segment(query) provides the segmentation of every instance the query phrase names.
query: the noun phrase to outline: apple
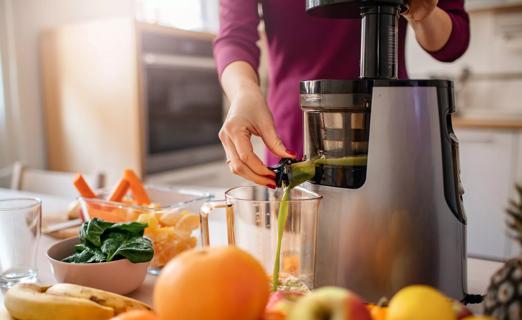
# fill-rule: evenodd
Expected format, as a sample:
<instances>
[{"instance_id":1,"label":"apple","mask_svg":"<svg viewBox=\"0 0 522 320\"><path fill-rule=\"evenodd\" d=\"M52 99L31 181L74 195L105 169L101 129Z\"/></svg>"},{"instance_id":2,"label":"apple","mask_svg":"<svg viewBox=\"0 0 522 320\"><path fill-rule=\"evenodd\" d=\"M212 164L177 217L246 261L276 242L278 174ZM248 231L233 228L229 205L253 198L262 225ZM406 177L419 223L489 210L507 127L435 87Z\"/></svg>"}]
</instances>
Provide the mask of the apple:
<instances>
[{"instance_id":1,"label":"apple","mask_svg":"<svg viewBox=\"0 0 522 320\"><path fill-rule=\"evenodd\" d=\"M334 287L325 287L312 291L311 294L300 299L293 307L290 312L288 320L320 320L324 319L339 320L371 320L370 314L363 300L355 294L345 289Z\"/></svg>"},{"instance_id":2,"label":"apple","mask_svg":"<svg viewBox=\"0 0 522 320\"><path fill-rule=\"evenodd\" d=\"M287 318L288 314L295 304L298 299L302 297L305 294L301 292L289 291L277 291L271 293L269 300L266 306L264 315L263 320L283 320Z\"/></svg>"},{"instance_id":3,"label":"apple","mask_svg":"<svg viewBox=\"0 0 522 320\"><path fill-rule=\"evenodd\" d=\"M454 300L453 299L452 307L455 314L458 320L460 320L467 317L474 315L473 314L468 308L458 301Z\"/></svg>"}]
</instances>

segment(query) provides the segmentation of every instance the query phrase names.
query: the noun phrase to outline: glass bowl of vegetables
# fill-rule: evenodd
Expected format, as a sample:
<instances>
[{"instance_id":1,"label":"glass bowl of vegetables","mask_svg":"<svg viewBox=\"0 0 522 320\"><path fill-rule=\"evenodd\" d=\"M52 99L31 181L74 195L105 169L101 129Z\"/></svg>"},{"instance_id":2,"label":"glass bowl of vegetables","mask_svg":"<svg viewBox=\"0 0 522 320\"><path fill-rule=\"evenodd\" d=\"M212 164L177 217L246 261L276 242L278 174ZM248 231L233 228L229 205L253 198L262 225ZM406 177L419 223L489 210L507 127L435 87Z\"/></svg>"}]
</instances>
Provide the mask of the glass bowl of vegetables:
<instances>
[{"instance_id":1,"label":"glass bowl of vegetables","mask_svg":"<svg viewBox=\"0 0 522 320\"><path fill-rule=\"evenodd\" d=\"M199 227L199 209L203 203L214 197L210 194L187 189L151 186L144 186L138 191L130 186L129 191L118 199L114 199L113 195L117 192L119 185L111 192L99 192L95 198L80 197L79 201L83 219L88 220L95 218L110 222L127 222L134 221L147 224L144 235L152 240L155 254L150 264L149 272L153 274L159 274L160 269L170 260L183 251L196 247L199 241L197 234Z\"/></svg>"}]
</instances>

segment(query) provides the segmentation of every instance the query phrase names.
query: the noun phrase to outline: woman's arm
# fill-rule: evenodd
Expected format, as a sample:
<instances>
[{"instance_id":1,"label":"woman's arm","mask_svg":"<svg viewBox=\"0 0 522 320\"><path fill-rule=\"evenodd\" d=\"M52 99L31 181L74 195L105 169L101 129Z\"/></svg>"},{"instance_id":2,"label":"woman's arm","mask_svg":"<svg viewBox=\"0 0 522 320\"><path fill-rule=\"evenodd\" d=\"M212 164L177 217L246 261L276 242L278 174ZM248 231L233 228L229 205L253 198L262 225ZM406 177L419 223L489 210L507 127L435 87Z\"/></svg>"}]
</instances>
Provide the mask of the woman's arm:
<instances>
[{"instance_id":1,"label":"woman's arm","mask_svg":"<svg viewBox=\"0 0 522 320\"><path fill-rule=\"evenodd\" d=\"M251 135L260 136L269 150L280 157L293 158L295 154L288 152L276 132L272 116L259 86L257 75L249 63L242 61L235 61L226 66L221 76L221 83L224 90L231 103L227 116L219 134L220 139L224 147L229 163L230 171L258 184L267 186L275 189L274 173L268 169L254 152L251 142Z\"/></svg>"},{"instance_id":2,"label":"woman's arm","mask_svg":"<svg viewBox=\"0 0 522 320\"><path fill-rule=\"evenodd\" d=\"M417 40L422 47L435 58L441 61L451 62L460 57L466 50L469 44L470 33L469 28L469 18L464 8L464 0L412 0L409 11L404 14L414 31Z\"/></svg>"},{"instance_id":3,"label":"woman's arm","mask_svg":"<svg viewBox=\"0 0 522 320\"><path fill-rule=\"evenodd\" d=\"M259 38L257 27L259 23L258 0L220 0L220 31L214 43L214 54L222 86L231 104L224 123L220 131L219 136L225 150L230 169L234 173L258 184L275 188L274 173L268 169L254 152L250 139L252 134L262 137L263 141L272 152L281 157L293 157L286 150L276 133L271 113L261 92L258 81L257 69L259 65L259 59L260 51L256 44Z\"/></svg>"}]
</instances>

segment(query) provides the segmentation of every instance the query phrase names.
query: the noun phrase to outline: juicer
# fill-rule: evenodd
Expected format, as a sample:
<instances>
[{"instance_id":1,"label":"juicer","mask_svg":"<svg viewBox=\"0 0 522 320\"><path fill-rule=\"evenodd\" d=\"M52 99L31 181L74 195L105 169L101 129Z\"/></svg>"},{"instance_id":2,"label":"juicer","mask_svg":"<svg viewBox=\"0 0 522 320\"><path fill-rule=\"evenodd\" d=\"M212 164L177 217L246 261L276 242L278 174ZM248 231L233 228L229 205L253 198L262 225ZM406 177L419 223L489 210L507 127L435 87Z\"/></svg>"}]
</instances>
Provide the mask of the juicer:
<instances>
[{"instance_id":1,"label":"juicer","mask_svg":"<svg viewBox=\"0 0 522 320\"><path fill-rule=\"evenodd\" d=\"M314 287L333 285L353 290L369 301L376 302L383 296L390 297L403 287L413 284L426 284L434 287L451 297L461 301L466 295L466 219L462 204L462 190L459 175L458 141L453 131L451 115L454 111L453 83L445 80L397 80L397 51L398 23L401 12L407 9L407 0L306 0L306 11L313 16L335 18L362 19L360 79L354 80L308 80L300 82L300 104L304 114L304 148L305 160L314 165L314 170L305 186L323 196L317 223L317 236ZM297 174L294 165L287 164L277 177L292 181L292 174Z\"/></svg>"}]
</instances>

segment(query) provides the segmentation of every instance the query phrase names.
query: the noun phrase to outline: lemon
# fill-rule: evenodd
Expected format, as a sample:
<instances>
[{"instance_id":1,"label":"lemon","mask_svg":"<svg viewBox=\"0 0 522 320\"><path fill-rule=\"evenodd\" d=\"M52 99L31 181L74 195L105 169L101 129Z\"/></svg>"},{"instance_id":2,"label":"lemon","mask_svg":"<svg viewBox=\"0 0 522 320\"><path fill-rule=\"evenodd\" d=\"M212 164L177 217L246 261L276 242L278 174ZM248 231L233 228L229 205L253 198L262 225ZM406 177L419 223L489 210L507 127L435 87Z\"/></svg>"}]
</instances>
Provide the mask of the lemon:
<instances>
[{"instance_id":1,"label":"lemon","mask_svg":"<svg viewBox=\"0 0 522 320\"><path fill-rule=\"evenodd\" d=\"M456 320L456 316L453 311L451 300L438 291L428 286L418 285L413 285L402 289L394 295L390 302L387 315L387 320L417 320L421 319L426 320Z\"/></svg>"}]
</instances>

